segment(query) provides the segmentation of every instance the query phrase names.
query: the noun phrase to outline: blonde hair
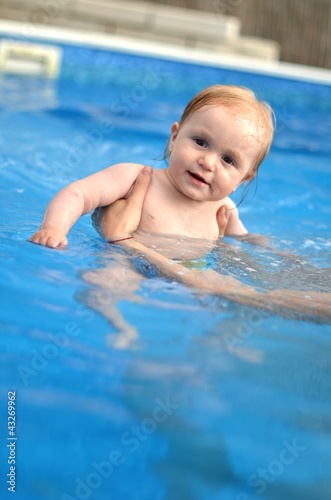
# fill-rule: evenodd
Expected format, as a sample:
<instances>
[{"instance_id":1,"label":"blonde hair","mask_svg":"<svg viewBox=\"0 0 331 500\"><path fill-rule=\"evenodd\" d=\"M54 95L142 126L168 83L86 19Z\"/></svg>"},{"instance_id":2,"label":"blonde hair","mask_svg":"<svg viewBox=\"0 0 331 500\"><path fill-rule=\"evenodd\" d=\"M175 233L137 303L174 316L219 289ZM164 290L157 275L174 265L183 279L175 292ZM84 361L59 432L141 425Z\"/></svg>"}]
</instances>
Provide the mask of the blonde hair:
<instances>
[{"instance_id":1,"label":"blonde hair","mask_svg":"<svg viewBox=\"0 0 331 500\"><path fill-rule=\"evenodd\" d=\"M255 176L261 163L269 152L273 137L274 129L274 116L271 107L265 102L259 101L253 91L247 88L243 87L228 85L213 85L203 90L194 96L192 100L188 103L183 113L179 122L179 127L195 113L204 106L222 106L236 112L236 114L244 116L251 115L255 115L258 133L261 146L256 158L251 172L252 176Z\"/></svg>"}]
</instances>

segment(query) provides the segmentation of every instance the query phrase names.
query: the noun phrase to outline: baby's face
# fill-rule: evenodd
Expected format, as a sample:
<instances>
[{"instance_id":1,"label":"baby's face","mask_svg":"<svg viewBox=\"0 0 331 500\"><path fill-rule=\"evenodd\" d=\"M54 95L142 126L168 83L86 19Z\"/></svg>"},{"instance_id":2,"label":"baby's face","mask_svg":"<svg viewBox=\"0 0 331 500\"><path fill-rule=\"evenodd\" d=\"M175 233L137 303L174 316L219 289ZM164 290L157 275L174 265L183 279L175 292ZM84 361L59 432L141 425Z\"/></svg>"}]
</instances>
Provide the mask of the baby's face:
<instances>
[{"instance_id":1,"label":"baby's face","mask_svg":"<svg viewBox=\"0 0 331 500\"><path fill-rule=\"evenodd\" d=\"M176 188L186 196L195 200L204 201L217 201L226 197L243 182L251 178L254 162L261 147L258 138L257 126L253 116L239 116L229 109L219 106L206 106L197 111L180 126L177 122L173 124L171 137L169 143L170 159L168 172Z\"/></svg>"}]
</instances>

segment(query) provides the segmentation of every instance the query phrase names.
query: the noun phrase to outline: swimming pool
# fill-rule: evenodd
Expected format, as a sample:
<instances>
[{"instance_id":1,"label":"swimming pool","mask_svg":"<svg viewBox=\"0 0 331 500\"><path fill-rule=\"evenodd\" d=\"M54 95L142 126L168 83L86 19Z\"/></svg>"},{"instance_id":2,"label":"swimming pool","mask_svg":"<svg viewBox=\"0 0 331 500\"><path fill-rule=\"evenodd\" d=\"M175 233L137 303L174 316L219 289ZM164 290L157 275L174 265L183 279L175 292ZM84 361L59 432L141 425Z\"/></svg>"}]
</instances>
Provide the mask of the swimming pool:
<instances>
[{"instance_id":1,"label":"swimming pool","mask_svg":"<svg viewBox=\"0 0 331 500\"><path fill-rule=\"evenodd\" d=\"M111 164L127 160L163 166L157 158L162 154L170 127L192 95L205 86L218 82L244 85L252 88L276 110L278 126L272 151L262 167L253 204L249 196L241 206L242 219L252 232L270 235L276 249L292 252L298 257L287 262L270 252L226 239L223 251L209 265L257 286L329 289L330 227L331 86L218 67L62 44L64 65L58 81L6 75L0 76L1 128L1 331L1 492L9 496L7 480L16 480L16 499L172 499L222 500L275 499L329 499L331 488L330 468L331 454L330 325L294 317L286 318L193 291L143 268L146 277L136 295L120 299L118 306L127 323L135 327L139 338L124 350L113 346L118 332L89 302L90 285L84 281L84 273L129 259L118 249L112 249L95 233L89 216L84 216L70 233L70 247L60 252L26 243L29 236L39 227L44 210L51 196L69 182ZM7 429L8 409L16 409L17 425L12 436ZM114 296L99 289L99 299L109 303ZM9 476L12 458L16 468Z\"/></svg>"}]
</instances>

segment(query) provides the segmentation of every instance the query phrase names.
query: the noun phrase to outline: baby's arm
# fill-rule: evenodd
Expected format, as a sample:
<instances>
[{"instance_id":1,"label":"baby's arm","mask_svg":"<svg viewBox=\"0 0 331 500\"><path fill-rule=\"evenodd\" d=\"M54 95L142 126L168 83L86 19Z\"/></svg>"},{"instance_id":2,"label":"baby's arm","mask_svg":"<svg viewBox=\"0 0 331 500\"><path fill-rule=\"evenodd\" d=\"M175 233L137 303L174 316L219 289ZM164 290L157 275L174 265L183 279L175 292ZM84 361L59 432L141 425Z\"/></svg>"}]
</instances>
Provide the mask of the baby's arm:
<instances>
[{"instance_id":1,"label":"baby's arm","mask_svg":"<svg viewBox=\"0 0 331 500\"><path fill-rule=\"evenodd\" d=\"M56 194L49 204L47 208L41 228L30 239L31 242L52 247L56 247L68 244L66 236L72 226L80 216L91 211L97 207L109 205L118 199L125 197L144 165L136 164L116 164L81 180L76 181L66 187Z\"/></svg>"}]
</instances>

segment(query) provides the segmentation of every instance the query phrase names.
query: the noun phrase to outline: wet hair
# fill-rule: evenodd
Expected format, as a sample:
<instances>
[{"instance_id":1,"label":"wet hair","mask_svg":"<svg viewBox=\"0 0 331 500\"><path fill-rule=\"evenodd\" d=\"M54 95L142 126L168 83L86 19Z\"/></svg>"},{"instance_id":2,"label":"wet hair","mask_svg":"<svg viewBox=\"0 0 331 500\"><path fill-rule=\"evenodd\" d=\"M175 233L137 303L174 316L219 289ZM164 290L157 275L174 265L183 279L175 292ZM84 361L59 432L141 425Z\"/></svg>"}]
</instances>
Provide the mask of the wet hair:
<instances>
[{"instance_id":1,"label":"wet hair","mask_svg":"<svg viewBox=\"0 0 331 500\"><path fill-rule=\"evenodd\" d=\"M250 174L254 177L256 174L260 165L268 153L272 142L274 130L274 115L272 110L268 103L258 100L254 92L247 88L238 86L226 85L214 85L206 88L194 96L192 100L187 105L183 113L179 122L179 128L197 111L206 106L221 106L234 112L235 116L252 117L256 122L256 127L258 134L258 139L261 144ZM165 158L171 156L167 145L165 154Z\"/></svg>"}]
</instances>

